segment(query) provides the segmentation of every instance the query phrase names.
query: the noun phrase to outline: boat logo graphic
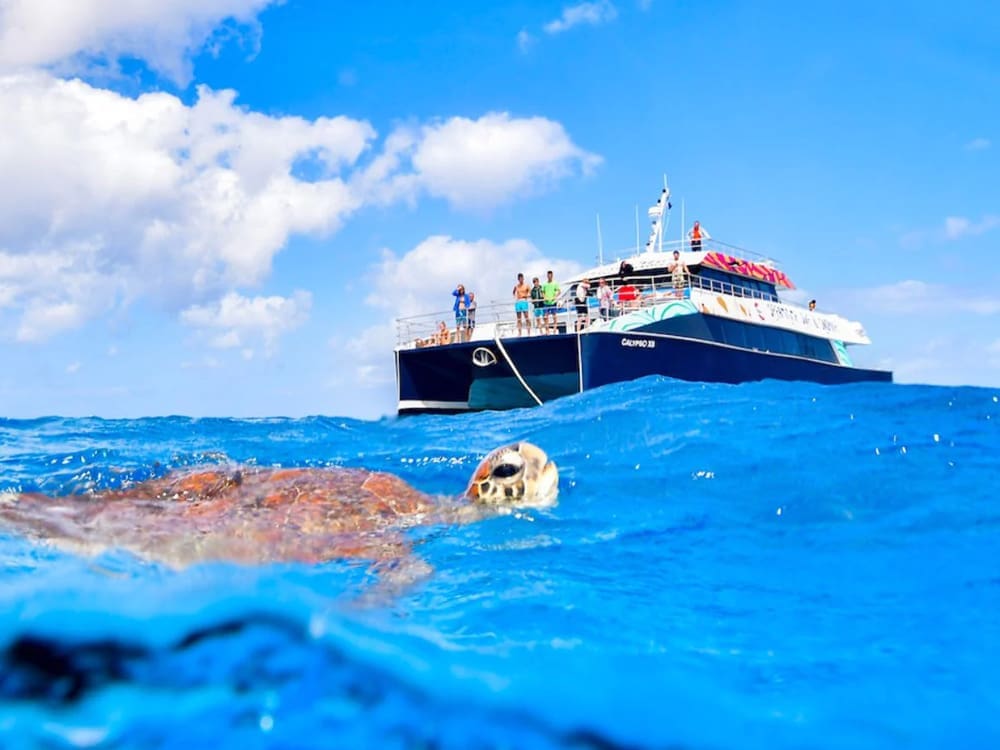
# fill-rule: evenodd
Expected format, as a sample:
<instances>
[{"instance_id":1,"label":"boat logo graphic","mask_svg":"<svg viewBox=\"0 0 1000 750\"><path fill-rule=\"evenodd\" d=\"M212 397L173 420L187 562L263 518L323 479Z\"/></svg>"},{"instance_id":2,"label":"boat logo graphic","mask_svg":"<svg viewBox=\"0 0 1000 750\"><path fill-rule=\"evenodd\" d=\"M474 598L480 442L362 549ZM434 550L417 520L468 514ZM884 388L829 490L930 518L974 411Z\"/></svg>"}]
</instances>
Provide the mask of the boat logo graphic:
<instances>
[{"instance_id":1,"label":"boat logo graphic","mask_svg":"<svg viewBox=\"0 0 1000 750\"><path fill-rule=\"evenodd\" d=\"M479 367L487 367L497 363L497 357L489 348L479 347L472 352L472 360L473 364Z\"/></svg>"}]
</instances>

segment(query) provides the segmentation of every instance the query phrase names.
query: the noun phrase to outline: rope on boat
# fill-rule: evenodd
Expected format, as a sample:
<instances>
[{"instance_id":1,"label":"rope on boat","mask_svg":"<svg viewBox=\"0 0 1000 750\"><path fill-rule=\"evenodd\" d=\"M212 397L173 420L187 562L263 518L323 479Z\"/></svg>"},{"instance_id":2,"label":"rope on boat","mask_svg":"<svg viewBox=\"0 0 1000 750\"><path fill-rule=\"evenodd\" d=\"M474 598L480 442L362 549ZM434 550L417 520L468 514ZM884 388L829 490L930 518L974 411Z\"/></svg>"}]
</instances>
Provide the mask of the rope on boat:
<instances>
[{"instance_id":1,"label":"rope on boat","mask_svg":"<svg viewBox=\"0 0 1000 750\"><path fill-rule=\"evenodd\" d=\"M529 386L521 375L505 348L500 338L499 333L496 333L494 340L499 350L505 359L508 365L520 383L538 405L542 405L542 402L533 390Z\"/></svg>"}]
</instances>

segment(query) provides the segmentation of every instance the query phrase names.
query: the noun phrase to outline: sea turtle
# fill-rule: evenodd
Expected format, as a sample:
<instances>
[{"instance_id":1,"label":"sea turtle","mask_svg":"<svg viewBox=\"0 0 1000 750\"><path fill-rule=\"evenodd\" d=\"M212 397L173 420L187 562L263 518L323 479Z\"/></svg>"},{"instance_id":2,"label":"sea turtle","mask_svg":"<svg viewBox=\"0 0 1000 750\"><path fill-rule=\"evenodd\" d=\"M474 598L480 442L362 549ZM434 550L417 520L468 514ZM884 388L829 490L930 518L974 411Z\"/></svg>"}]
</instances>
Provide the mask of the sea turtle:
<instances>
[{"instance_id":1,"label":"sea turtle","mask_svg":"<svg viewBox=\"0 0 1000 750\"><path fill-rule=\"evenodd\" d=\"M392 474L349 468L306 468L216 467L176 472L123 489L59 498L33 493L0 495L0 530L7 528L47 542L93 555L113 547L178 568L204 561L230 561L250 564L289 561L313 563L354 557L382 564L401 560L410 553L404 531L418 525L470 522L510 508L540 508L555 505L558 488L558 470L543 451L531 443L521 442L495 449L480 463L463 495L451 499L427 496Z\"/></svg>"}]
</instances>

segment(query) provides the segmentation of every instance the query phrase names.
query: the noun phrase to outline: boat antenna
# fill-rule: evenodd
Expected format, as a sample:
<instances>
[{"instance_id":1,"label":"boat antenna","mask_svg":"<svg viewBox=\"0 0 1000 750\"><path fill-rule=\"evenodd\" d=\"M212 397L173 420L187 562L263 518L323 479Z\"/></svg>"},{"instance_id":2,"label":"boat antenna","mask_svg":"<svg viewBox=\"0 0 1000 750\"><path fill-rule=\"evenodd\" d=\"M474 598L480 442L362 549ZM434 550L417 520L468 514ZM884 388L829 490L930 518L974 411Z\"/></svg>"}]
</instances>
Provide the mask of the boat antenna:
<instances>
[{"instance_id":1,"label":"boat antenna","mask_svg":"<svg viewBox=\"0 0 1000 750\"><path fill-rule=\"evenodd\" d=\"M598 249L598 265L604 265L603 256L603 246L599 213L596 216L597 239Z\"/></svg>"},{"instance_id":2,"label":"boat antenna","mask_svg":"<svg viewBox=\"0 0 1000 750\"><path fill-rule=\"evenodd\" d=\"M664 187L656 203L648 209L647 213L651 223L651 229L649 238L646 245L648 251L653 251L658 250L662 253L663 231L663 217L670 207L670 192L669 188L666 184L666 178L664 175Z\"/></svg>"}]
</instances>

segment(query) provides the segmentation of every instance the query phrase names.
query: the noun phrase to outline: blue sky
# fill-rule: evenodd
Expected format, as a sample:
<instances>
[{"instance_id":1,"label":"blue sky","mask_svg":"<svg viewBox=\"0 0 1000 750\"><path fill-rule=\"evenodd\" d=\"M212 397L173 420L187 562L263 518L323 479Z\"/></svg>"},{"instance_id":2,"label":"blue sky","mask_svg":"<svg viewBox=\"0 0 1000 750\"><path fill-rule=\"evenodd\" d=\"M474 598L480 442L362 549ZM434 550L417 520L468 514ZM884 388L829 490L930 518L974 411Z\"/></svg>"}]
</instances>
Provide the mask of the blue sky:
<instances>
[{"instance_id":1,"label":"blue sky","mask_svg":"<svg viewBox=\"0 0 1000 750\"><path fill-rule=\"evenodd\" d=\"M676 205L669 232L680 232L679 202L719 239L778 258L804 298L863 323L874 343L853 351L859 364L891 368L900 382L1000 386L1000 274L994 261L1000 236L1000 11L990 2L878 4L691 1L337 3L314 0L74 0L0 0L0 357L0 416L331 415L375 417L393 412L393 317L451 307L450 289L460 280L486 298L506 299L516 272L568 274L594 261L598 212L607 253L633 245L635 205L644 213L667 173Z\"/></svg>"}]
</instances>

